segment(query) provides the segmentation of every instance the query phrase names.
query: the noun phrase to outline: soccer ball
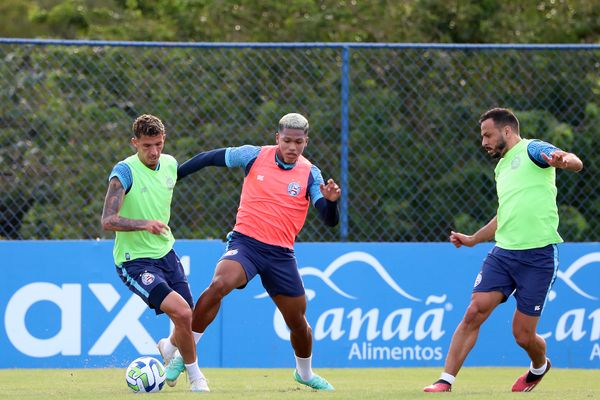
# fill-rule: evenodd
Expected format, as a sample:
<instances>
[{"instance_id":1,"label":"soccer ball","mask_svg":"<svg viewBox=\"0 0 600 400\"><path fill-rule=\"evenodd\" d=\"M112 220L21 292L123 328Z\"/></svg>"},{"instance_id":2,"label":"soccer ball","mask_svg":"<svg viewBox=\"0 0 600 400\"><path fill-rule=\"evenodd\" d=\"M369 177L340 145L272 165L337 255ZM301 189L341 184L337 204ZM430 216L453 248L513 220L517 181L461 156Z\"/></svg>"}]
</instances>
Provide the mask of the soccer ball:
<instances>
[{"instance_id":1,"label":"soccer ball","mask_svg":"<svg viewBox=\"0 0 600 400\"><path fill-rule=\"evenodd\" d=\"M166 377L165 370L163 364L155 358L146 356L135 359L127 368L125 377L126 382L130 389L137 393L140 392L142 393L157 392L161 390L164 384Z\"/></svg>"}]
</instances>

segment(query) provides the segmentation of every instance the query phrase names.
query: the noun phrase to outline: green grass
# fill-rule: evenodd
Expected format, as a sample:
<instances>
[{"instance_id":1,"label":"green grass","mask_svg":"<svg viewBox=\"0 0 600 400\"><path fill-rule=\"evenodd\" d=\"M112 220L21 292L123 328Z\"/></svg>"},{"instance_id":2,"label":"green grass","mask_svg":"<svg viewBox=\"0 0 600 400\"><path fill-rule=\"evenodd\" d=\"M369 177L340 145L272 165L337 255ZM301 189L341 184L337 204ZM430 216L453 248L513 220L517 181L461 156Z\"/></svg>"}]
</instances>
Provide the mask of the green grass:
<instances>
[{"instance_id":1,"label":"green grass","mask_svg":"<svg viewBox=\"0 0 600 400\"><path fill-rule=\"evenodd\" d=\"M600 398L600 374L598 370L553 369L538 387L531 393L510 393L513 381L525 370L514 368L463 368L451 393L431 394L422 392L422 388L438 378L440 368L335 369L318 369L318 373L327 378L336 388L336 392L317 392L293 382L292 368L284 369L203 369L209 381L212 393L191 393L186 378L182 376L175 388L166 387L158 394L134 395L125 384L123 369L26 369L0 370L0 399L137 399L141 396L154 399L186 399L206 397L212 400L260 399L424 399L438 398L499 400L504 399L582 400Z\"/></svg>"}]
</instances>

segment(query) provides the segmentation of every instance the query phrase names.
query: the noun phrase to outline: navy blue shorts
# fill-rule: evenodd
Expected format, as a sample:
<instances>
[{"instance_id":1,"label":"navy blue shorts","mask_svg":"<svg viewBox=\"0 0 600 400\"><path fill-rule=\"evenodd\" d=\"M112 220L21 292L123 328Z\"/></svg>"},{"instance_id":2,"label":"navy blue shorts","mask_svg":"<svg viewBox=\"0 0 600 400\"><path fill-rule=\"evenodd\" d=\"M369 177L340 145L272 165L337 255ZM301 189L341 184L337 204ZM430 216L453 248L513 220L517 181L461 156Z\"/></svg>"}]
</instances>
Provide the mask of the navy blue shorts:
<instances>
[{"instance_id":1,"label":"navy blue shorts","mask_svg":"<svg viewBox=\"0 0 600 400\"><path fill-rule=\"evenodd\" d=\"M304 286L298 270L294 251L283 247L266 244L250 237L234 231L227 236L228 241L226 251L220 260L233 260L239 262L245 271L248 283L257 273L261 279L263 285L270 297L281 295L293 297L301 296L305 294ZM243 289L245 285L237 289Z\"/></svg>"},{"instance_id":2,"label":"navy blue shorts","mask_svg":"<svg viewBox=\"0 0 600 400\"><path fill-rule=\"evenodd\" d=\"M167 295L173 291L179 293L193 309L194 305L193 299L188 282L181 263L173 249L160 259L142 258L124 262L122 265L115 267L119 276L129 289L143 299L146 304L158 314L164 313L160 309L160 305Z\"/></svg>"},{"instance_id":3,"label":"navy blue shorts","mask_svg":"<svg viewBox=\"0 0 600 400\"><path fill-rule=\"evenodd\" d=\"M556 245L549 245L541 248L522 250L507 250L495 246L488 254L483 263L474 285L473 292L488 292L497 291L504 294L504 302L514 292L517 308L521 313L531 316L540 316L544 307L547 295L555 279L558 268L558 250Z\"/></svg>"}]
</instances>

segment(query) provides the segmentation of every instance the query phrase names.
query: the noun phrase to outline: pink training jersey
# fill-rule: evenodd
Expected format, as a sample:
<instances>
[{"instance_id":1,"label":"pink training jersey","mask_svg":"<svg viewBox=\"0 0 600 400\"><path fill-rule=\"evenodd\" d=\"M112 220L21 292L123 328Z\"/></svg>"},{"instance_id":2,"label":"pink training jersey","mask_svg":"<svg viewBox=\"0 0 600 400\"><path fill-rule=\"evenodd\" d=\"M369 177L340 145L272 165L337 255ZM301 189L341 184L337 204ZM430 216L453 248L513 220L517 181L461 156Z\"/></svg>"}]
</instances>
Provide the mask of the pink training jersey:
<instances>
[{"instance_id":1,"label":"pink training jersey","mask_svg":"<svg viewBox=\"0 0 600 400\"><path fill-rule=\"evenodd\" d=\"M234 230L264 243L293 249L295 239L304 224L310 203L306 192L312 164L304 157L300 156L294 167L288 170L280 169L275 160L277 146L263 146L244 180Z\"/></svg>"}]
</instances>

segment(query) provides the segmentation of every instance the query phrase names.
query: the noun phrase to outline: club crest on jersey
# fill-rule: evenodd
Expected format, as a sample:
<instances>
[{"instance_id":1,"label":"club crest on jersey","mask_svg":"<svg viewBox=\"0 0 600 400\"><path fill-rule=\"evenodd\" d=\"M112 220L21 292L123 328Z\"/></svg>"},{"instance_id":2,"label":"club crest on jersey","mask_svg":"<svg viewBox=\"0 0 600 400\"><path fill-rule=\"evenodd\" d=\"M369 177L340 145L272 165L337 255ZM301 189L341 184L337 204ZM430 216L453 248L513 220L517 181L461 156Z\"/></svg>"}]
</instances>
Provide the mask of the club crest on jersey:
<instances>
[{"instance_id":1,"label":"club crest on jersey","mask_svg":"<svg viewBox=\"0 0 600 400\"><path fill-rule=\"evenodd\" d=\"M476 287L480 284L482 280L482 276L481 272L479 272L476 278L474 285L474 287Z\"/></svg>"},{"instance_id":2,"label":"club crest on jersey","mask_svg":"<svg viewBox=\"0 0 600 400\"><path fill-rule=\"evenodd\" d=\"M288 191L288 194L295 197L299 195L301 190L301 189L300 185L296 182L292 182L290 183L289 183L287 191Z\"/></svg>"},{"instance_id":3,"label":"club crest on jersey","mask_svg":"<svg viewBox=\"0 0 600 400\"><path fill-rule=\"evenodd\" d=\"M155 278L153 274L146 272L142 274L141 280L143 284L147 286L148 285L152 284L154 282Z\"/></svg>"},{"instance_id":4,"label":"club crest on jersey","mask_svg":"<svg viewBox=\"0 0 600 400\"><path fill-rule=\"evenodd\" d=\"M171 190L173 189L175 185L175 181L170 177L169 176L166 180L166 184L167 188Z\"/></svg>"},{"instance_id":5,"label":"club crest on jersey","mask_svg":"<svg viewBox=\"0 0 600 400\"><path fill-rule=\"evenodd\" d=\"M511 169L515 169L519 168L520 164L521 164L521 160L520 156L517 156L512 160L511 165Z\"/></svg>"}]
</instances>

